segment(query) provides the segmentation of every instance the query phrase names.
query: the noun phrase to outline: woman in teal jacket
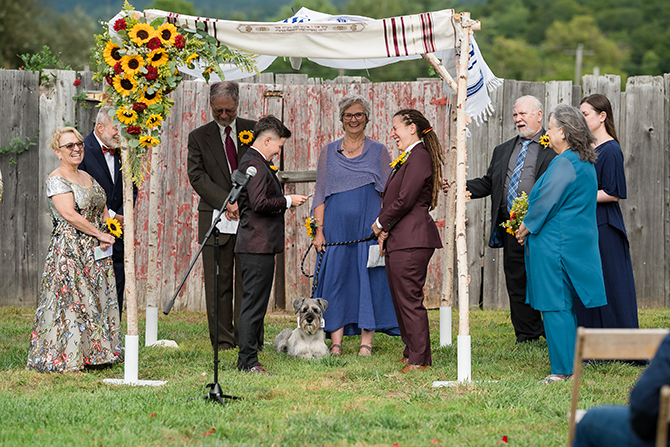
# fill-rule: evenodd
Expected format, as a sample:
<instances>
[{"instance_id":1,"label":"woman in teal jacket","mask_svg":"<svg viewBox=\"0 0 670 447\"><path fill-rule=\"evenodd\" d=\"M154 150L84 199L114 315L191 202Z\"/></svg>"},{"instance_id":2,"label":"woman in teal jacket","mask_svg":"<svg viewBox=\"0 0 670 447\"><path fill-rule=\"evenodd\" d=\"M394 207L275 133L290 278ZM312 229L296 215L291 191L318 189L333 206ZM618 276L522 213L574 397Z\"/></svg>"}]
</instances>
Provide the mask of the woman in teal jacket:
<instances>
[{"instance_id":1,"label":"woman in teal jacket","mask_svg":"<svg viewBox=\"0 0 670 447\"><path fill-rule=\"evenodd\" d=\"M547 134L552 148L558 155L553 159L544 175L536 182L529 197L528 212L516 235L520 243L525 245L525 256L527 276L527 302L534 308L542 312L552 372L542 382L549 383L570 378L572 373L577 323L573 301L579 298L587 309L607 304L598 244L598 232L596 218L597 179L594 164L597 155L594 149L595 138L589 129L583 116L577 108L561 104L550 116Z\"/></svg>"}]
</instances>

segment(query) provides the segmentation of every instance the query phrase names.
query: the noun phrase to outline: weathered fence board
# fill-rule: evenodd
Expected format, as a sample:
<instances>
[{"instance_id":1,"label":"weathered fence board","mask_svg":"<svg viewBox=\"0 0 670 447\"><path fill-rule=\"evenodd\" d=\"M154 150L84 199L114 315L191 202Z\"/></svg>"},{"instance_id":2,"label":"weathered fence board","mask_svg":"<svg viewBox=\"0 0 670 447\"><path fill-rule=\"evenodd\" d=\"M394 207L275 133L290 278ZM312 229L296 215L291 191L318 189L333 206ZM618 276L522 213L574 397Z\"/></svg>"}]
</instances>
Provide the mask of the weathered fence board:
<instances>
[{"instance_id":1,"label":"weathered fence board","mask_svg":"<svg viewBox=\"0 0 670 447\"><path fill-rule=\"evenodd\" d=\"M35 306L38 283L51 230L44 194L44 179L57 165L57 159L45 144L55 127L74 122L84 135L91 131L96 112L71 99L76 93L100 89L90 79L90 73L56 72L55 85L38 95L36 74L14 71L0 71L0 104L13 111L0 125L0 145L5 145L15 136L26 137L40 127L39 147L15 157L17 165L10 165L8 155L0 156L0 165L5 179L5 194L0 206L0 247L2 251L0 305ZM630 78L625 92L621 92L619 76L584 77L584 93L604 92L612 102L624 153L629 199L621 201L630 241L640 307L670 306L670 275L667 268L670 256L670 158L668 154L670 103L668 95L669 76L664 79L647 77ZM336 102L348 92L357 92L370 100L374 112L365 134L386 145L392 158L399 154L389 130L392 117L400 108L415 107L427 115L447 152L451 125L451 92L438 81L342 84L278 76L276 85L271 77L264 73L259 84L241 83L239 115L256 120L269 112L281 118L293 132L278 163L283 171L315 172L320 148L343 135ZM144 306L146 280L156 281L160 308L168 302L197 248L197 205L199 199L188 183L186 164L188 132L211 120L208 98L209 86L201 81L187 81L171 95L177 102L165 124L155 180L149 176L140 189L136 206L136 243L139 304ZM515 99L528 93L544 102L545 118L557 103L579 104L581 89L566 82L533 83L506 80L504 86L491 93L495 112L483 126L469 125L467 177L472 178L485 174L494 147L515 135L512 114ZM471 307L507 308L508 302L502 265L502 250L489 249L490 199L469 201L466 212ZM310 242L303 227L311 202L286 213L286 251L277 258L277 272L270 307L291 308L292 298L309 295L312 281L300 273L300 261ZM158 181L158 272L155 279L146 277L149 193L150 181ZM443 237L444 250L437 250L431 262L425 292L428 307L439 307L445 253L454 245ZM205 310L201 261L199 260L176 304L177 309ZM454 222L446 222L446 201L443 196L432 214L441 231ZM314 181L301 181L284 186L287 193L312 193ZM311 253L304 268L313 273L315 257ZM79 87L72 86L77 75L83 81ZM31 218L35 228L29 229Z\"/></svg>"}]
</instances>

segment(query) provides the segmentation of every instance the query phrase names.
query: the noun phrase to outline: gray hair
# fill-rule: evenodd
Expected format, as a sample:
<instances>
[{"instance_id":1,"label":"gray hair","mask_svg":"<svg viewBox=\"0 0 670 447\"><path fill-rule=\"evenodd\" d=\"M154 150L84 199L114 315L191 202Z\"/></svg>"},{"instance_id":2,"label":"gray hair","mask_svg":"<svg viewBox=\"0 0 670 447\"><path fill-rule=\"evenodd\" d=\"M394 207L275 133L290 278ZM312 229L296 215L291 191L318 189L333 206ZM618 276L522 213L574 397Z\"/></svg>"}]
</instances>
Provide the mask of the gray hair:
<instances>
[{"instance_id":1,"label":"gray hair","mask_svg":"<svg viewBox=\"0 0 670 447\"><path fill-rule=\"evenodd\" d=\"M210 102L220 96L228 97L234 100L235 104L239 104L239 83L232 81L227 81L223 82L218 82L211 84L210 89Z\"/></svg>"},{"instance_id":2,"label":"gray hair","mask_svg":"<svg viewBox=\"0 0 670 447\"><path fill-rule=\"evenodd\" d=\"M558 128L562 128L567 143L571 150L579 154L581 160L594 163L597 157L594 146L597 140L590 130L582 113L577 108L564 104L559 104L550 115L549 119L553 118Z\"/></svg>"},{"instance_id":3,"label":"gray hair","mask_svg":"<svg viewBox=\"0 0 670 447\"><path fill-rule=\"evenodd\" d=\"M540 100L536 97L531 95L527 95L520 97L516 100L514 105L516 106L519 102L527 100L530 100L531 102L532 107L537 111L542 111L542 104Z\"/></svg>"},{"instance_id":4,"label":"gray hair","mask_svg":"<svg viewBox=\"0 0 670 447\"><path fill-rule=\"evenodd\" d=\"M353 105L358 104L362 105L366 119L366 125L369 119L371 112L371 108L368 100L362 96L357 94L346 94L338 103L340 121L343 122L343 118L345 111Z\"/></svg>"},{"instance_id":5,"label":"gray hair","mask_svg":"<svg viewBox=\"0 0 670 447\"><path fill-rule=\"evenodd\" d=\"M96 117L95 125L101 124L105 126L113 121L113 116L110 116L110 111L115 111L115 108L111 106L104 106L100 108L100 109Z\"/></svg>"}]
</instances>

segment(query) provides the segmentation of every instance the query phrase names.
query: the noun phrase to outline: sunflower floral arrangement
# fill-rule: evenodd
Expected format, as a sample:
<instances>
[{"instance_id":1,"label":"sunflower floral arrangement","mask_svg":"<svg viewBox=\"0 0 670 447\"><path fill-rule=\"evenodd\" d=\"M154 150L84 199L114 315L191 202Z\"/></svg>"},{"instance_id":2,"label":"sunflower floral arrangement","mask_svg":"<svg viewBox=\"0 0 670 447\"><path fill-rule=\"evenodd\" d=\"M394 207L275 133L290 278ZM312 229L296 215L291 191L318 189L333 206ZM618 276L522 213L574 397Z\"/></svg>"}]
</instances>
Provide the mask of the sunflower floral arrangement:
<instances>
[{"instance_id":1,"label":"sunflower floral arrangement","mask_svg":"<svg viewBox=\"0 0 670 447\"><path fill-rule=\"evenodd\" d=\"M119 238L122 234L122 229L120 224L117 219L111 217L106 220L106 224L109 231L112 236Z\"/></svg>"},{"instance_id":2,"label":"sunflower floral arrangement","mask_svg":"<svg viewBox=\"0 0 670 447\"><path fill-rule=\"evenodd\" d=\"M313 217L308 217L305 221L304 227L305 225L307 233L307 234L310 238L314 239L316 235L316 231L318 227L317 220Z\"/></svg>"},{"instance_id":3,"label":"sunflower floral arrangement","mask_svg":"<svg viewBox=\"0 0 670 447\"><path fill-rule=\"evenodd\" d=\"M104 84L103 103L107 102L116 109L114 117L130 149L128 159L122 162L136 185L142 184L147 167L147 155L150 149L160 143L160 129L175 101L166 96L178 87L183 78L176 67L185 65L193 69L196 62L204 69L203 77L208 81L212 72L225 79L220 64L226 62L232 63L249 72L257 72L254 57L249 54L229 49L207 34L202 23L197 23L197 29L178 28L161 17L149 23L126 0L122 12L110 22L102 22L104 31L96 37L96 45L93 50L93 59L97 67L93 79Z\"/></svg>"},{"instance_id":4,"label":"sunflower floral arrangement","mask_svg":"<svg viewBox=\"0 0 670 447\"><path fill-rule=\"evenodd\" d=\"M527 213L528 207L528 197L526 192L522 192L521 196L517 197L513 202L510 212L510 219L500 224L501 227L505 228L508 234L515 235Z\"/></svg>"}]
</instances>

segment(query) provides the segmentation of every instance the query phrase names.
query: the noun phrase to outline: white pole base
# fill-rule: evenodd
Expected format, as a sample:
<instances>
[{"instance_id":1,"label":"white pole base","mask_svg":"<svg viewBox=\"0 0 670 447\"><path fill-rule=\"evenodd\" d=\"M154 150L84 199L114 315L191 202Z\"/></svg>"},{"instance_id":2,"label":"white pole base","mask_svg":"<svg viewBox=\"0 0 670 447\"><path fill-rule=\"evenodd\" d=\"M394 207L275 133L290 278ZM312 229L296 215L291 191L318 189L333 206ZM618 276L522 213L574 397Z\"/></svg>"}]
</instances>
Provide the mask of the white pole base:
<instances>
[{"instance_id":1,"label":"white pole base","mask_svg":"<svg viewBox=\"0 0 670 447\"><path fill-rule=\"evenodd\" d=\"M463 383L456 381L434 381L432 385L432 387L453 387L457 385L462 385ZM496 380L494 381L482 381L484 382L477 381L473 382L469 382L470 384L483 383L497 383L498 381Z\"/></svg>"},{"instance_id":2,"label":"white pole base","mask_svg":"<svg viewBox=\"0 0 670 447\"><path fill-rule=\"evenodd\" d=\"M150 346L157 341L158 310L158 307L152 307L146 306L146 319L145 342L145 346Z\"/></svg>"},{"instance_id":3,"label":"white pole base","mask_svg":"<svg viewBox=\"0 0 670 447\"><path fill-rule=\"evenodd\" d=\"M124 372L124 379L103 379L104 383L119 385L150 386L160 386L166 384L168 381L156 381L138 380L138 362L139 340L139 336L125 335L125 349Z\"/></svg>"},{"instance_id":4,"label":"white pole base","mask_svg":"<svg viewBox=\"0 0 670 447\"><path fill-rule=\"evenodd\" d=\"M458 378L458 382L471 382L471 336L469 335L464 336L458 335L457 340Z\"/></svg>"},{"instance_id":5,"label":"white pole base","mask_svg":"<svg viewBox=\"0 0 670 447\"><path fill-rule=\"evenodd\" d=\"M439 311L440 325L440 347L448 346L452 345L452 307L448 307L440 307Z\"/></svg>"}]
</instances>

